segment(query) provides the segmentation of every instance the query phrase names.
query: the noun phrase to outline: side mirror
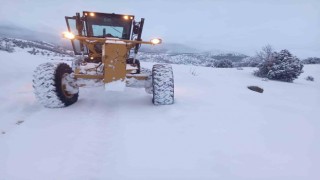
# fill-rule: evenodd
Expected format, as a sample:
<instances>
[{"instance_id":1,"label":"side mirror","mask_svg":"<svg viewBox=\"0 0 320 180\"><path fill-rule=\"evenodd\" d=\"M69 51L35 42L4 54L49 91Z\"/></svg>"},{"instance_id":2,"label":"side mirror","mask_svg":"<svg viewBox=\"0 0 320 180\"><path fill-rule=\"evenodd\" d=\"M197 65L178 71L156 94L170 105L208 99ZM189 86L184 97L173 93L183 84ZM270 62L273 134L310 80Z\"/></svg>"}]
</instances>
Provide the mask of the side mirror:
<instances>
[{"instance_id":1,"label":"side mirror","mask_svg":"<svg viewBox=\"0 0 320 180\"><path fill-rule=\"evenodd\" d=\"M133 34L139 34L139 32L140 26L138 25L134 25L133 30Z\"/></svg>"}]
</instances>

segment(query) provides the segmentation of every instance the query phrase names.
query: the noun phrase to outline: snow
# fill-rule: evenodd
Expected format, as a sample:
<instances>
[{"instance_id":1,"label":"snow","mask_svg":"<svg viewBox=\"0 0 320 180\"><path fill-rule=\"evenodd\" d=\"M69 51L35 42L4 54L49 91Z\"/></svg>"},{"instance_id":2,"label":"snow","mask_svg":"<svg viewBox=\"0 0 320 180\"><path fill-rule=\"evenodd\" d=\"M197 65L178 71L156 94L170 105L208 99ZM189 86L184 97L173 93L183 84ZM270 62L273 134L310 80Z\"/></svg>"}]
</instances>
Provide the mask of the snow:
<instances>
[{"instance_id":1,"label":"snow","mask_svg":"<svg viewBox=\"0 0 320 180\"><path fill-rule=\"evenodd\" d=\"M87 63L84 65L80 64L79 69L80 69L80 73L84 74L95 75L103 75L102 68L103 70L103 66L99 66L95 63Z\"/></svg>"},{"instance_id":2,"label":"snow","mask_svg":"<svg viewBox=\"0 0 320 180\"><path fill-rule=\"evenodd\" d=\"M32 87L32 74L37 65L49 61L43 57L31 55L25 52L8 53L0 51L0 101L0 179L52 180L89 179L202 179L246 179L298 180L302 179L315 180L320 179L319 167L320 163L320 110L320 65L305 65L303 74L293 83L273 81L265 81L252 75L255 68L245 68L238 70L234 68L226 69L173 65L175 80L175 104L167 106L152 106L151 95L145 94L144 89L126 88L124 92L105 92L103 87L89 88L80 88L79 101L70 107L58 109L47 109L36 103ZM264 88L264 93L260 94L246 89L250 85L256 85ZM314 76L314 82L304 80L308 76ZM141 63L150 68L152 63ZM191 68L197 73L190 73Z\"/></svg>"},{"instance_id":3,"label":"snow","mask_svg":"<svg viewBox=\"0 0 320 180\"><path fill-rule=\"evenodd\" d=\"M132 64L127 64L126 67L127 70L137 70L138 68L131 65Z\"/></svg>"},{"instance_id":4,"label":"snow","mask_svg":"<svg viewBox=\"0 0 320 180\"><path fill-rule=\"evenodd\" d=\"M128 44L126 42L122 41L121 42L119 38L105 38L108 39L104 42L107 44Z\"/></svg>"},{"instance_id":5,"label":"snow","mask_svg":"<svg viewBox=\"0 0 320 180\"><path fill-rule=\"evenodd\" d=\"M126 81L121 79L119 80L108 83L105 84L105 90L108 91L124 91L124 90L126 86Z\"/></svg>"}]
</instances>

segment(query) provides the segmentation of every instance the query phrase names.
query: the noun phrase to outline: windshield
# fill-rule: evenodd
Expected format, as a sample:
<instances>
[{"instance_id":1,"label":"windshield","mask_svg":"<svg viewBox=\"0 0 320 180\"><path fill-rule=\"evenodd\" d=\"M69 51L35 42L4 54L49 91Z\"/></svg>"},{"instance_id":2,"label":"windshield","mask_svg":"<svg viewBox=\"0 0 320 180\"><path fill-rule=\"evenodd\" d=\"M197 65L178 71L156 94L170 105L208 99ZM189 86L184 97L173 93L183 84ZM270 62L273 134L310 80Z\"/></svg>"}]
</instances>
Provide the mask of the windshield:
<instances>
[{"instance_id":1,"label":"windshield","mask_svg":"<svg viewBox=\"0 0 320 180\"><path fill-rule=\"evenodd\" d=\"M122 27L112 26L96 25L92 25L93 32L93 36L98 36L111 37L122 38L123 36L123 32L124 28Z\"/></svg>"},{"instance_id":2,"label":"windshield","mask_svg":"<svg viewBox=\"0 0 320 180\"><path fill-rule=\"evenodd\" d=\"M123 16L119 15L97 13L93 16L87 16L86 18L87 34L88 36L99 37L113 37L123 39L130 39L130 35L132 23L132 20L124 19Z\"/></svg>"}]
</instances>

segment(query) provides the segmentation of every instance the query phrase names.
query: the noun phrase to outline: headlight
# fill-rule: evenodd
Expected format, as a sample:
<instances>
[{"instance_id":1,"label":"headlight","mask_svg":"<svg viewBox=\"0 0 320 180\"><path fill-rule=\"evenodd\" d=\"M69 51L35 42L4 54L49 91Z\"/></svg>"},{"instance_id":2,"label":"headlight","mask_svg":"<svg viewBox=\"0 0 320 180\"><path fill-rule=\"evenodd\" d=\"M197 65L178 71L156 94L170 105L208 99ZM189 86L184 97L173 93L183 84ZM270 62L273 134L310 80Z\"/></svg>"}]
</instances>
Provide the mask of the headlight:
<instances>
[{"instance_id":1,"label":"headlight","mask_svg":"<svg viewBox=\"0 0 320 180\"><path fill-rule=\"evenodd\" d=\"M127 20L131 19L132 21L133 17L133 16L124 15L123 17L126 21Z\"/></svg>"},{"instance_id":2,"label":"headlight","mask_svg":"<svg viewBox=\"0 0 320 180\"><path fill-rule=\"evenodd\" d=\"M63 37L71 40L75 38L75 35L73 33L66 31L67 32L63 32Z\"/></svg>"},{"instance_id":3,"label":"headlight","mask_svg":"<svg viewBox=\"0 0 320 180\"><path fill-rule=\"evenodd\" d=\"M158 38L155 38L150 41L150 42L155 45L157 44L161 44L162 42L162 40Z\"/></svg>"},{"instance_id":4,"label":"headlight","mask_svg":"<svg viewBox=\"0 0 320 180\"><path fill-rule=\"evenodd\" d=\"M88 14L93 17L94 15L95 17L95 13L91 12Z\"/></svg>"}]
</instances>

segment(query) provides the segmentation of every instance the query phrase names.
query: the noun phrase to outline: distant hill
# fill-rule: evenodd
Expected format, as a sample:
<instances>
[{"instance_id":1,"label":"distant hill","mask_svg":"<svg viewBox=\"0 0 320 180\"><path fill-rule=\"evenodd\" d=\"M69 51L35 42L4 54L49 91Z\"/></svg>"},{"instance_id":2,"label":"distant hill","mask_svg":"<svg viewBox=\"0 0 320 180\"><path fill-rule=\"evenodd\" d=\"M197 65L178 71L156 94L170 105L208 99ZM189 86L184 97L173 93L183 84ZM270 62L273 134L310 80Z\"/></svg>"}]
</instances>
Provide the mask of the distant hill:
<instances>
[{"instance_id":1,"label":"distant hill","mask_svg":"<svg viewBox=\"0 0 320 180\"><path fill-rule=\"evenodd\" d=\"M177 44L166 44L155 49L156 45L150 48L142 48L138 55L138 59L142 61L149 62L165 63L180 64L211 67L214 67L214 62L222 60L227 59L233 62L234 66L237 66L243 62L248 56L238 53L227 52L217 51L199 52L198 50L190 48L188 46ZM69 57L72 59L74 56L72 51L64 47L56 45L56 44L43 41L29 40L20 39L16 38L0 38L0 50L15 53L13 52L22 50L34 55L38 55L45 56L55 59L61 57Z\"/></svg>"},{"instance_id":2,"label":"distant hill","mask_svg":"<svg viewBox=\"0 0 320 180\"><path fill-rule=\"evenodd\" d=\"M235 63L238 63L249 56L243 54L229 51L216 50L208 51L202 51L185 45L173 43L166 43L161 45L153 46L142 46L140 50L139 56L140 60L144 61L153 62L164 63L185 64L189 64L203 66L212 67L214 62L220 60L227 59Z\"/></svg>"},{"instance_id":3,"label":"distant hill","mask_svg":"<svg viewBox=\"0 0 320 180\"><path fill-rule=\"evenodd\" d=\"M55 59L61 57L68 57L73 58L74 56L73 51L71 51L63 47L50 43L49 43L42 41L36 41L28 40L13 38L0 38L0 50L2 51L6 51L10 53L14 53L17 51L25 51L33 55L37 55L55 58Z\"/></svg>"},{"instance_id":4,"label":"distant hill","mask_svg":"<svg viewBox=\"0 0 320 180\"><path fill-rule=\"evenodd\" d=\"M190 53L200 53L201 51L197 49L190 47L186 45L175 43L164 43L159 45L153 46L142 45L140 49L141 52L154 53L162 53L173 54Z\"/></svg>"},{"instance_id":5,"label":"distant hill","mask_svg":"<svg viewBox=\"0 0 320 180\"><path fill-rule=\"evenodd\" d=\"M22 39L34 41L44 41L52 43L59 44L61 40L61 36L60 38L59 35L54 35L49 33L45 33L36 31L21 27L13 25L0 25L0 37L9 37Z\"/></svg>"},{"instance_id":6,"label":"distant hill","mask_svg":"<svg viewBox=\"0 0 320 180\"><path fill-rule=\"evenodd\" d=\"M243 59L248 57L248 56L243 54L237 53L223 53L217 54L210 52L205 53L203 54L208 54L206 55L217 60L220 60L227 59L233 62L239 62L243 60Z\"/></svg>"}]
</instances>

